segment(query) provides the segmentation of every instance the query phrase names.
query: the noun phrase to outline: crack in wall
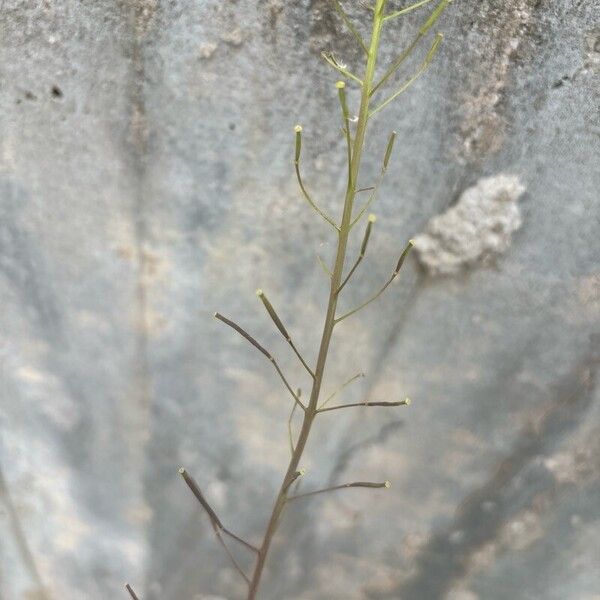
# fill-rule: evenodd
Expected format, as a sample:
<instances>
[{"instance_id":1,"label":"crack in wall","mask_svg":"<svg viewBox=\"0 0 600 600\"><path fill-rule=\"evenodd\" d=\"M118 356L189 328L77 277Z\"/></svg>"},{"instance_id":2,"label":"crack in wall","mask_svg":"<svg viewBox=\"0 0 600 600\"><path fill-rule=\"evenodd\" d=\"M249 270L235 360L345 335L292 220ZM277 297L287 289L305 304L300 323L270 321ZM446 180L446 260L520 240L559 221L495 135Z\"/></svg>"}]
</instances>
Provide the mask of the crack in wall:
<instances>
[{"instance_id":1,"label":"crack in wall","mask_svg":"<svg viewBox=\"0 0 600 600\"><path fill-rule=\"evenodd\" d=\"M148 275L152 268L149 254L146 250L148 235L148 228L146 220L146 197L145 182L147 174L148 128L144 92L145 68L143 52L145 39L150 28L157 2L150 0L140 0L132 3L126 1L124 6L132 35L132 41L130 49L131 71L130 90L129 94L131 110L129 122L128 148L131 153L131 167L133 175L133 198L132 213L134 228L134 255L137 268L136 290L135 333L136 337L135 396L138 407L144 412L142 427L147 428L150 399L149 362L148 352L150 320L148 300Z\"/></svg>"},{"instance_id":2,"label":"crack in wall","mask_svg":"<svg viewBox=\"0 0 600 600\"><path fill-rule=\"evenodd\" d=\"M129 93L130 113L126 149L129 153L129 165L132 175L132 187L133 255L136 267L134 326L135 346L135 355L133 367L132 406L125 409L124 425L129 443L129 454L135 471L139 468L140 492L143 498L146 494L143 472L148 442L150 437L152 392L150 376L149 335L151 324L149 301L149 283L153 268L152 256L148 251L149 229L147 221L148 195L147 185L149 129L146 105L144 96L146 76L144 50L148 34L151 29L157 5L157 0L122 0L123 13L132 37L129 47L130 70ZM145 585L139 587L148 587L147 573ZM135 577L131 572L127 577Z\"/></svg>"},{"instance_id":3,"label":"crack in wall","mask_svg":"<svg viewBox=\"0 0 600 600\"><path fill-rule=\"evenodd\" d=\"M482 34L486 39L486 44L477 44L479 52L472 58L471 65L465 64L465 71L471 75L467 81L462 82L459 93L462 110L462 117L459 127L459 146L456 151L458 158L465 162L479 162L487 155L495 153L502 147L507 123L502 106L506 89L508 85L513 58L518 50L534 11L539 4L539 0L514 0L510 2L492 2L485 0L475 4L477 13L472 17L471 30L477 35L477 27L485 30Z\"/></svg>"}]
</instances>

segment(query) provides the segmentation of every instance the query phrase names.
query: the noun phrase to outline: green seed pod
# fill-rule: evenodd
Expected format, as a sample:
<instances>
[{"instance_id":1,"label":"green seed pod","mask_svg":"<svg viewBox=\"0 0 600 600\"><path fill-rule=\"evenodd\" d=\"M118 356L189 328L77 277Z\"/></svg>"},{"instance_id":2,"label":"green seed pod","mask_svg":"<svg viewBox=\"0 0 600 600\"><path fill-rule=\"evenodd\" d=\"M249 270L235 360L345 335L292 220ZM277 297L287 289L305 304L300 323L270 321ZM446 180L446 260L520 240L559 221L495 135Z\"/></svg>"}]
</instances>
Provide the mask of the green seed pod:
<instances>
[{"instance_id":1,"label":"green seed pod","mask_svg":"<svg viewBox=\"0 0 600 600\"><path fill-rule=\"evenodd\" d=\"M338 89L338 93L343 116L345 122L347 123L349 118L349 113L346 96L345 89L345 82L339 80L336 84L336 88Z\"/></svg>"},{"instance_id":2,"label":"green seed pod","mask_svg":"<svg viewBox=\"0 0 600 600\"><path fill-rule=\"evenodd\" d=\"M387 168L391 154L393 150L394 145L396 136L396 132L394 131L393 131L390 136L388 142L384 158L383 165L384 169L388 169Z\"/></svg>"},{"instance_id":3,"label":"green seed pod","mask_svg":"<svg viewBox=\"0 0 600 600\"><path fill-rule=\"evenodd\" d=\"M255 292L262 302L271 318L280 332L281 332L285 339L289 341L291 339L289 334L281 321L275 311L273 307L264 293L262 289L259 289Z\"/></svg>"},{"instance_id":4,"label":"green seed pod","mask_svg":"<svg viewBox=\"0 0 600 600\"><path fill-rule=\"evenodd\" d=\"M299 124L294 127L295 135L295 162L297 163L300 158L302 139L302 128Z\"/></svg>"},{"instance_id":5,"label":"green seed pod","mask_svg":"<svg viewBox=\"0 0 600 600\"><path fill-rule=\"evenodd\" d=\"M369 239L371 234L372 226L376 219L375 215L370 214L367 221L367 225L362 243L360 251L360 255L361 257L365 255Z\"/></svg>"}]
</instances>

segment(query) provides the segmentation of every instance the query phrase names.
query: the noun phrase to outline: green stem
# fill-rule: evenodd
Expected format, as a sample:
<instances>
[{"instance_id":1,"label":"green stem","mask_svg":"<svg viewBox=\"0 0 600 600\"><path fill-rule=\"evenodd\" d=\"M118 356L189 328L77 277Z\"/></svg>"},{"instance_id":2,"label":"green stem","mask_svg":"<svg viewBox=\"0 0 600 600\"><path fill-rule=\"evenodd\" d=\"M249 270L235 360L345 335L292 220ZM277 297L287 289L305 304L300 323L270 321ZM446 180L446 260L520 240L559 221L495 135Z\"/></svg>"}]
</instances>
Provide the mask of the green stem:
<instances>
[{"instance_id":1,"label":"green stem","mask_svg":"<svg viewBox=\"0 0 600 600\"><path fill-rule=\"evenodd\" d=\"M337 292L342 279L348 240L351 228L352 212L364 142L369 116L370 93L374 78L381 33L384 19L384 11L386 0L376 0L371 37L361 95L361 100L356 131L352 148L352 159L349 166L349 175L341 223L339 227L336 257L332 274L328 304L309 402L305 411L302 425L295 448L275 502L258 554L257 560L249 587L247 599L252 600L256 598L269 549L288 498L287 493L289 484L297 471L315 418L331 340L336 320L336 312L338 296Z\"/></svg>"}]
</instances>

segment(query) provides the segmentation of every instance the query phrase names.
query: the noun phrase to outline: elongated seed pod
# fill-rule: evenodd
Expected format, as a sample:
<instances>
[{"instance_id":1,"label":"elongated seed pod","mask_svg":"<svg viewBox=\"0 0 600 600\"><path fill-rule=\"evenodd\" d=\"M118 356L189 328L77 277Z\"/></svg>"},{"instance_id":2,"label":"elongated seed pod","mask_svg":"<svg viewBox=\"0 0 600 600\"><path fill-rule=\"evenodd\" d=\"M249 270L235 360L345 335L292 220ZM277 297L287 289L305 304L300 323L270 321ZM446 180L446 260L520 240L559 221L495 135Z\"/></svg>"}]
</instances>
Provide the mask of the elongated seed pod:
<instances>
[{"instance_id":1,"label":"elongated seed pod","mask_svg":"<svg viewBox=\"0 0 600 600\"><path fill-rule=\"evenodd\" d=\"M212 523L220 529L223 529L221 522L216 514L203 495L197 483L191 475L187 472L185 468L181 467L178 471L196 498L207 513Z\"/></svg>"},{"instance_id":2,"label":"elongated seed pod","mask_svg":"<svg viewBox=\"0 0 600 600\"><path fill-rule=\"evenodd\" d=\"M291 338L285 327L272 306L262 289L258 289L256 292L257 295L262 302L265 308L278 329L287 341L290 341Z\"/></svg>"},{"instance_id":3,"label":"elongated seed pod","mask_svg":"<svg viewBox=\"0 0 600 600\"><path fill-rule=\"evenodd\" d=\"M360 252L360 256L363 257L365 255L368 243L371 233L372 227L376 219L375 215L370 214L367 221L367 225L364 236L361 246Z\"/></svg>"},{"instance_id":4,"label":"elongated seed pod","mask_svg":"<svg viewBox=\"0 0 600 600\"><path fill-rule=\"evenodd\" d=\"M335 85L338 90L338 94L343 116L345 122L347 122L349 118L349 111L348 109L345 88L346 85L344 81L338 81Z\"/></svg>"},{"instance_id":5,"label":"elongated seed pod","mask_svg":"<svg viewBox=\"0 0 600 600\"><path fill-rule=\"evenodd\" d=\"M435 37L434 41L428 52L424 61L424 66L428 66L431 62L436 54L443 39L443 34L437 33Z\"/></svg>"},{"instance_id":6,"label":"elongated seed pod","mask_svg":"<svg viewBox=\"0 0 600 600\"><path fill-rule=\"evenodd\" d=\"M247 340L258 350L270 360L273 361L273 358L270 353L242 328L234 322L220 314L219 312L214 313L214 317L219 320L231 327Z\"/></svg>"},{"instance_id":7,"label":"elongated seed pod","mask_svg":"<svg viewBox=\"0 0 600 600\"><path fill-rule=\"evenodd\" d=\"M396 132L392 131L388 141L384 158L383 164L383 168L386 170L392 153L395 141L396 136Z\"/></svg>"},{"instance_id":8,"label":"elongated seed pod","mask_svg":"<svg viewBox=\"0 0 600 600\"><path fill-rule=\"evenodd\" d=\"M419 31L420 35L425 35L431 28L435 23L447 7L453 0L442 0L436 7L431 14L427 20L422 26Z\"/></svg>"},{"instance_id":9,"label":"elongated seed pod","mask_svg":"<svg viewBox=\"0 0 600 600\"><path fill-rule=\"evenodd\" d=\"M394 274L397 274L400 270L405 260L408 255L414 244L413 240L409 240L409 241L406 247L402 253L399 259L395 269Z\"/></svg>"}]
</instances>

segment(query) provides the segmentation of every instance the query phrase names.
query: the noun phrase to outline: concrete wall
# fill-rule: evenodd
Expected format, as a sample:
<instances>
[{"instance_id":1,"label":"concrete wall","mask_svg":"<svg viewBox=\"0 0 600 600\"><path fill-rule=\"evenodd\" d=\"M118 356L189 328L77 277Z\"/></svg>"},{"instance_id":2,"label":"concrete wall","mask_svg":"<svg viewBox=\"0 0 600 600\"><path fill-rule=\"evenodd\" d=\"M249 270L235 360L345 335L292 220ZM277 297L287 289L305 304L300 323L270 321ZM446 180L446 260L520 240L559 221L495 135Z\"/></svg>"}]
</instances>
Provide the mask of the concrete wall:
<instances>
[{"instance_id":1,"label":"concrete wall","mask_svg":"<svg viewBox=\"0 0 600 600\"><path fill-rule=\"evenodd\" d=\"M304 124L305 179L325 209L339 215L344 179L344 153L333 74L319 57L320 51L332 49L352 67L360 62L359 52L326 0L71 1L5 0L0 5L0 596L3 600L120 598L127 579L145 600L242 599L244 588L214 540L208 521L176 472L182 464L197 478L226 525L258 543L287 459L289 397L266 360L211 316L215 309L235 319L277 355L291 379L306 388L306 376L253 295L256 287L265 289L308 359L315 360L328 284L314 254L330 259L335 244L330 231L301 200L292 171L293 124ZM356 479L392 480L391 490L351 490L296 504L286 514L265 574L264 599L597 600L599 591L600 410L597 375L600 352L599 136L600 6L598 0L464 0L454 2L440 23L446 39L429 73L372 124L361 184L372 184L391 128L398 132L395 154L375 209L378 217L368 256L342 301L350 308L386 280L408 238L416 237L418 246L396 282L375 305L339 326L327 372L326 391L361 370L367 376L345 392L347 401L413 398L410 408L330 413L317 424L305 457L305 490ZM423 18L425 8L389 24L383 43L382 65L404 48ZM359 7L351 15L366 24L369 12Z\"/></svg>"}]
</instances>

